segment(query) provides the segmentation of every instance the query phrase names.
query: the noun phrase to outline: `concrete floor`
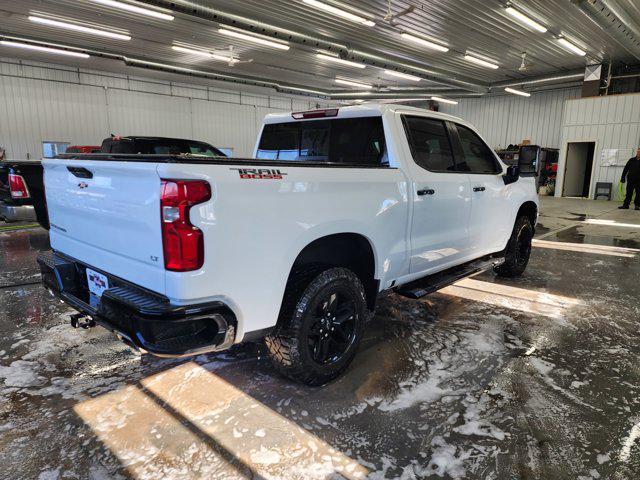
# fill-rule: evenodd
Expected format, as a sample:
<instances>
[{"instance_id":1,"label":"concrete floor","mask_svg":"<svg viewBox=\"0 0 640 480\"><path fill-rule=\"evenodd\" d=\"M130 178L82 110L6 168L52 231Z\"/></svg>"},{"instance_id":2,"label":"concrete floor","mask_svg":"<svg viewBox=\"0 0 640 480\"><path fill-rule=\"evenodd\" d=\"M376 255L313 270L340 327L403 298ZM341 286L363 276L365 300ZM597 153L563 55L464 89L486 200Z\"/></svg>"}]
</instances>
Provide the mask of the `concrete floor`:
<instances>
[{"instance_id":1,"label":"concrete floor","mask_svg":"<svg viewBox=\"0 0 640 480\"><path fill-rule=\"evenodd\" d=\"M73 330L66 319L70 310L39 287L34 259L37 251L46 248L46 234L40 229L0 232L0 470L2 479L96 479L119 478L153 479L228 478L303 479L361 478L580 479L637 479L640 475L640 211L618 211L614 203L544 198L535 250L526 276L513 280L498 279L490 273L464 280L419 302L393 296L383 299L354 363L342 378L323 388L308 388L285 381L274 373L260 346L247 344L222 353L177 362L135 355L103 329Z\"/></svg>"}]
</instances>

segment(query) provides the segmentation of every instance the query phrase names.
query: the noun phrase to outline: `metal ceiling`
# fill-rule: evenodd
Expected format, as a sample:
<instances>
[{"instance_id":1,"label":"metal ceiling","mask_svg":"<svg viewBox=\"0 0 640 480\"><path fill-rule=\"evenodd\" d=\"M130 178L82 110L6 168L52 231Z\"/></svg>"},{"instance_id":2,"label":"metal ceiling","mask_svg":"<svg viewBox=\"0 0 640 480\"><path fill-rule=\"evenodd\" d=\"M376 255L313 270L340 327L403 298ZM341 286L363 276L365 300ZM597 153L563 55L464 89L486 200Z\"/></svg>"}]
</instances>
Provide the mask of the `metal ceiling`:
<instances>
[{"instance_id":1,"label":"metal ceiling","mask_svg":"<svg viewBox=\"0 0 640 480\"><path fill-rule=\"evenodd\" d=\"M393 0L389 3L385 0L321 1L370 16L377 24L373 27L357 24L314 8L300 0L137 0L136 5L171 8L175 13L175 21L165 21L104 6L89 0L0 0L0 36L81 49L102 59L99 66L104 69L104 58L113 60L113 71L121 72L122 63L218 80L242 82L274 88L291 93L303 93L334 98L358 98L357 89L336 85L335 76L376 86L369 98L412 98L432 94L456 96L484 94L505 85L525 85L528 90L541 84L540 79L574 74L576 81L585 64L605 61L636 62L633 44L635 30L640 31L640 21L629 23L626 37L585 11L602 5L621 20L639 19L638 0L513 0L512 5L550 29L547 33L536 32L520 25L505 12L505 3L499 0ZM34 14L72 20L85 25L129 32L132 41L113 40L33 23L27 17ZM229 26L287 41L291 48L286 52L220 34L217 29ZM240 60L254 60L232 66L195 55L177 52L171 48L174 43L208 50L225 51L232 45ZM403 32L414 33L446 44L451 51L437 52L408 42L399 35ZM335 54L368 65L364 70L324 61L315 56L320 52ZM560 34L588 52L587 57L579 57L561 47L555 38ZM19 56L56 61L60 58L0 47L0 56ZM474 65L463 58L468 53L491 59L501 67L493 70ZM416 82L386 75L385 68L420 76L422 81ZM390 11L393 16L414 6L413 10L389 23L384 18ZM72 64L93 68L93 59L73 60ZM522 52L526 52L527 71L520 71ZM566 84L567 78L556 80Z\"/></svg>"}]
</instances>

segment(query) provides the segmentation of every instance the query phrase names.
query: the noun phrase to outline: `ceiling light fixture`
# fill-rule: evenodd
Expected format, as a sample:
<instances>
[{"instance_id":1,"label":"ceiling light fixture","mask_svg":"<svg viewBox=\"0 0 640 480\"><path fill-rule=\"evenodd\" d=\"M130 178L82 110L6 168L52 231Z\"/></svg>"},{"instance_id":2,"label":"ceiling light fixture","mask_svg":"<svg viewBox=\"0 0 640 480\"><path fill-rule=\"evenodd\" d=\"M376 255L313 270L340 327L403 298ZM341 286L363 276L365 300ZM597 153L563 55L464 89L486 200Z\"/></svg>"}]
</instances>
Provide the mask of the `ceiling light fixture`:
<instances>
[{"instance_id":1,"label":"ceiling light fixture","mask_svg":"<svg viewBox=\"0 0 640 480\"><path fill-rule=\"evenodd\" d=\"M331 93L330 96L331 98L338 97L345 97L364 96L368 96L372 95L372 92L368 91L356 91L352 92L345 92Z\"/></svg>"},{"instance_id":2,"label":"ceiling light fixture","mask_svg":"<svg viewBox=\"0 0 640 480\"><path fill-rule=\"evenodd\" d=\"M542 33L546 33L548 29L546 27L532 19L518 10L510 6L508 6L505 10L508 14L517 20L526 25Z\"/></svg>"},{"instance_id":3,"label":"ceiling light fixture","mask_svg":"<svg viewBox=\"0 0 640 480\"><path fill-rule=\"evenodd\" d=\"M416 43L431 49L437 50L443 52L448 52L449 48L447 47L412 34L406 33L402 33L401 37L412 42Z\"/></svg>"},{"instance_id":4,"label":"ceiling light fixture","mask_svg":"<svg viewBox=\"0 0 640 480\"><path fill-rule=\"evenodd\" d=\"M531 93L530 93L512 88L511 87L507 87L506 86L505 91L512 94L521 96L526 97L531 97Z\"/></svg>"},{"instance_id":5,"label":"ceiling light fixture","mask_svg":"<svg viewBox=\"0 0 640 480\"><path fill-rule=\"evenodd\" d=\"M162 9L158 9L158 10L146 8L132 4L114 0L90 0L94 2L117 9L152 17L159 19L172 21L175 18L172 14L172 10Z\"/></svg>"},{"instance_id":6,"label":"ceiling light fixture","mask_svg":"<svg viewBox=\"0 0 640 480\"><path fill-rule=\"evenodd\" d=\"M490 62L468 54L463 57L467 60L467 61L484 67L494 69L498 69L499 65Z\"/></svg>"},{"instance_id":7,"label":"ceiling light fixture","mask_svg":"<svg viewBox=\"0 0 640 480\"><path fill-rule=\"evenodd\" d=\"M304 88L295 87L289 86L284 86L280 88L283 90L289 90L307 93L320 95L323 96L329 96L329 93L321 91Z\"/></svg>"},{"instance_id":8,"label":"ceiling light fixture","mask_svg":"<svg viewBox=\"0 0 640 480\"><path fill-rule=\"evenodd\" d=\"M84 53L49 47L18 42L11 41L5 40L1 40L0 44L6 46L38 51L42 52L62 55L80 58L88 58L91 56Z\"/></svg>"},{"instance_id":9,"label":"ceiling light fixture","mask_svg":"<svg viewBox=\"0 0 640 480\"><path fill-rule=\"evenodd\" d=\"M576 45L569 41L565 38L561 37L557 39L560 44L568 50L580 56L586 56L586 51L583 50Z\"/></svg>"},{"instance_id":10,"label":"ceiling light fixture","mask_svg":"<svg viewBox=\"0 0 640 480\"><path fill-rule=\"evenodd\" d=\"M217 54L207 51L188 48L176 45L173 45L172 48L173 50L189 54L201 56L216 60L227 62L233 62L238 60L231 57Z\"/></svg>"},{"instance_id":11,"label":"ceiling light fixture","mask_svg":"<svg viewBox=\"0 0 640 480\"><path fill-rule=\"evenodd\" d=\"M375 26L375 22L372 21L366 18L336 7L320 1L314 0L303 0L303 2L316 8L346 19L356 23L359 23L371 27Z\"/></svg>"},{"instance_id":12,"label":"ceiling light fixture","mask_svg":"<svg viewBox=\"0 0 640 480\"><path fill-rule=\"evenodd\" d=\"M371 85L343 79L339 78L335 78L335 83L343 85L351 86L361 88L367 89L371 89L374 87Z\"/></svg>"},{"instance_id":13,"label":"ceiling light fixture","mask_svg":"<svg viewBox=\"0 0 640 480\"><path fill-rule=\"evenodd\" d=\"M353 67L362 69L366 68L367 65L347 60L337 57L320 53L319 52L316 56L321 59Z\"/></svg>"},{"instance_id":14,"label":"ceiling light fixture","mask_svg":"<svg viewBox=\"0 0 640 480\"><path fill-rule=\"evenodd\" d=\"M445 99L440 97L434 96L432 96L431 99L433 101L441 102L442 103L454 105L458 105L458 102L453 100Z\"/></svg>"},{"instance_id":15,"label":"ceiling light fixture","mask_svg":"<svg viewBox=\"0 0 640 480\"><path fill-rule=\"evenodd\" d=\"M37 16L29 16L28 19L33 22L49 26L61 28L80 32L98 36L106 37L114 39L127 41L131 40L131 36L120 33L113 32L85 26Z\"/></svg>"},{"instance_id":16,"label":"ceiling light fixture","mask_svg":"<svg viewBox=\"0 0 640 480\"><path fill-rule=\"evenodd\" d=\"M264 37L251 35L234 30L224 28L220 28L218 31L219 33L248 41L262 45L283 50L289 50L290 46L285 43L281 43L273 41Z\"/></svg>"},{"instance_id":17,"label":"ceiling light fixture","mask_svg":"<svg viewBox=\"0 0 640 480\"><path fill-rule=\"evenodd\" d=\"M417 82L421 80L421 78L416 76L404 73L391 70L385 70L384 73L388 75L396 77L413 81Z\"/></svg>"}]
</instances>

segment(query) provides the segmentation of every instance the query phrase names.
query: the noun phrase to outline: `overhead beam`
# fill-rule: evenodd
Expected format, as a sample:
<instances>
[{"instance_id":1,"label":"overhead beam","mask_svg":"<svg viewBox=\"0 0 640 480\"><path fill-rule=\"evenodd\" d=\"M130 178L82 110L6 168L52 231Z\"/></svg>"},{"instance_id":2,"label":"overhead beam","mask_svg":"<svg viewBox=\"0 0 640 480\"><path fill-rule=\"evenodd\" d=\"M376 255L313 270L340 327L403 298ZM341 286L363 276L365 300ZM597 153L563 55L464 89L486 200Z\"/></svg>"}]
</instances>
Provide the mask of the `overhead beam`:
<instances>
[{"instance_id":1,"label":"overhead beam","mask_svg":"<svg viewBox=\"0 0 640 480\"><path fill-rule=\"evenodd\" d=\"M355 44L349 46L321 38L285 29L281 29L257 20L247 18L202 5L189 0L141 0L142 3L169 9L180 14L229 26L234 26L239 28L275 38L285 40L296 45L300 48L312 50L323 50L337 54L343 58L381 68L396 70L400 72L416 75L426 80L436 83L479 93L486 93L488 85L450 71L415 62L409 63L405 61L381 56L376 52Z\"/></svg>"},{"instance_id":2,"label":"overhead beam","mask_svg":"<svg viewBox=\"0 0 640 480\"><path fill-rule=\"evenodd\" d=\"M570 0L576 6L599 27L637 59L640 60L640 37L634 34L634 30L639 30L637 23L630 18L625 19L621 18L625 11L621 9L614 12L606 2L602 0ZM613 6L613 1L608 3Z\"/></svg>"},{"instance_id":3,"label":"overhead beam","mask_svg":"<svg viewBox=\"0 0 640 480\"><path fill-rule=\"evenodd\" d=\"M585 72L583 68L570 71L531 77L516 79L493 83L490 86L491 91L496 88L521 86L524 85L530 85L555 82L577 81L583 79Z\"/></svg>"}]
</instances>

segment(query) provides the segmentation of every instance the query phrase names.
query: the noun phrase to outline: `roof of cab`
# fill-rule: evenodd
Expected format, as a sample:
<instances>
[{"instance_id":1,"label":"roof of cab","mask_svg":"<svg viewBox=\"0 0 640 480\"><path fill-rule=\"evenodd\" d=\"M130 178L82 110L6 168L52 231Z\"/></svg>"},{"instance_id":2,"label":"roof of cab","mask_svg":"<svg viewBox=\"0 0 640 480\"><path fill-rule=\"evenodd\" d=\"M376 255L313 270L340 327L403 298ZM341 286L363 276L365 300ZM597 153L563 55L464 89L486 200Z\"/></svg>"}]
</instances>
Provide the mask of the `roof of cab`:
<instances>
[{"instance_id":1,"label":"roof of cab","mask_svg":"<svg viewBox=\"0 0 640 480\"><path fill-rule=\"evenodd\" d=\"M381 116L386 113L400 111L408 114L413 113L434 118L453 121L463 123L467 123L463 119L450 115L425 109L398 104L388 104L374 102L370 103L363 103L359 105L330 107L317 110L327 110L338 109L338 116L327 117L327 119L336 118L349 118L373 116ZM268 114L264 119L265 124L318 120L318 118L297 120L292 117L292 112Z\"/></svg>"}]
</instances>

